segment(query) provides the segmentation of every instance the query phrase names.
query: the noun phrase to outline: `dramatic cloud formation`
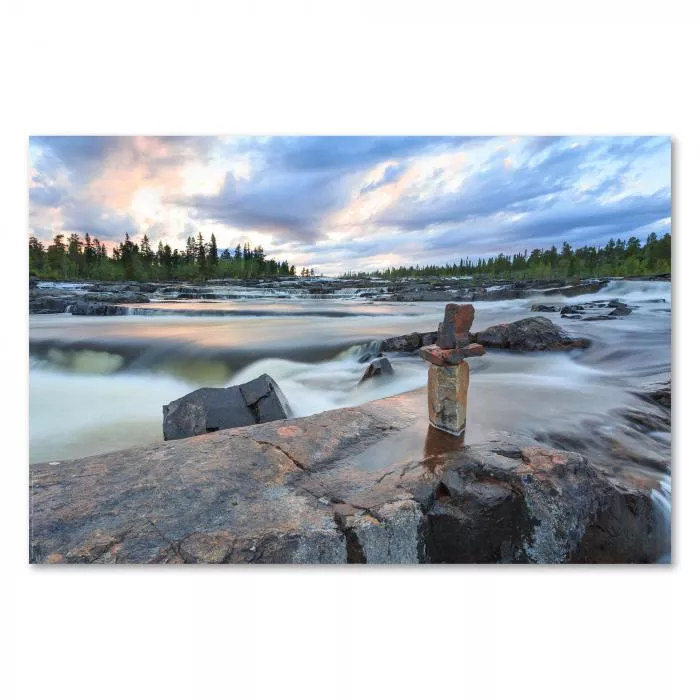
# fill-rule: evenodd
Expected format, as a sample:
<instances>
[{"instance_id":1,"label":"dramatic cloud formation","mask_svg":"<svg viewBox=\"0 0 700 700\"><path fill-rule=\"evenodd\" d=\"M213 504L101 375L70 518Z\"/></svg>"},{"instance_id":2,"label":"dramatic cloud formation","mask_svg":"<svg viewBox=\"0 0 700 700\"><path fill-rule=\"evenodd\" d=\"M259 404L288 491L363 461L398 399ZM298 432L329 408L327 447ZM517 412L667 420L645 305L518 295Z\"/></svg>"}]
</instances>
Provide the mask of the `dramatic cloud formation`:
<instances>
[{"instance_id":1,"label":"dramatic cloud formation","mask_svg":"<svg viewBox=\"0 0 700 700\"><path fill-rule=\"evenodd\" d=\"M516 252L554 245L604 244L609 239L671 230L671 143L668 137L467 137L449 136L271 137L39 136L30 138L29 232L47 242L57 233L88 232L108 243L121 239L125 231L136 237L146 234L180 248L192 233L215 234L221 248L246 240L263 245L269 254L331 274L403 263L445 262L464 257Z\"/></svg>"}]
</instances>

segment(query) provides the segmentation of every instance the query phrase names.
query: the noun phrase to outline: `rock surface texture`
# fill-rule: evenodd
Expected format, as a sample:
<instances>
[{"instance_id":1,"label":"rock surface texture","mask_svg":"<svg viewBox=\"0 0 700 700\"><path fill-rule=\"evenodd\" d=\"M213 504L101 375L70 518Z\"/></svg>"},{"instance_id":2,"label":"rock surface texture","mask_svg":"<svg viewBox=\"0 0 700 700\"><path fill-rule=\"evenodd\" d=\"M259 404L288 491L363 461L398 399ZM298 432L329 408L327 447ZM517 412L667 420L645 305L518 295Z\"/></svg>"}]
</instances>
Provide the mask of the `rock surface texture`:
<instances>
[{"instance_id":1,"label":"rock surface texture","mask_svg":"<svg viewBox=\"0 0 700 700\"><path fill-rule=\"evenodd\" d=\"M551 449L519 435L496 434L473 446L428 426L425 415L425 392L421 391L304 418L226 430L197 437L71 461L36 464L30 467L30 561L36 563L460 563L546 563L655 562L664 551L660 513L654 504L655 479L622 480L595 466L578 453Z\"/></svg>"},{"instance_id":2,"label":"rock surface texture","mask_svg":"<svg viewBox=\"0 0 700 700\"><path fill-rule=\"evenodd\" d=\"M561 328L545 317L538 316L522 319L511 323L492 326L474 335L477 341L482 346L524 351L536 351L569 350L579 348L587 348L590 344L590 340L583 338L572 338Z\"/></svg>"},{"instance_id":3,"label":"rock surface texture","mask_svg":"<svg viewBox=\"0 0 700 700\"><path fill-rule=\"evenodd\" d=\"M367 367L359 383L361 383L367 380L376 377L394 375L394 370L389 360L385 357L381 357L371 361Z\"/></svg>"},{"instance_id":4,"label":"rock surface texture","mask_svg":"<svg viewBox=\"0 0 700 700\"><path fill-rule=\"evenodd\" d=\"M245 384L224 388L200 388L163 407L163 431L165 440L174 440L217 431L223 429L280 420L291 416L291 410L283 393L271 377L265 374Z\"/></svg>"},{"instance_id":5,"label":"rock surface texture","mask_svg":"<svg viewBox=\"0 0 700 700\"><path fill-rule=\"evenodd\" d=\"M461 435L466 428L467 396L469 381L469 366L467 362L463 361L456 365L442 366L431 364L428 371L428 405L429 421L434 427L454 435Z\"/></svg>"}]
</instances>

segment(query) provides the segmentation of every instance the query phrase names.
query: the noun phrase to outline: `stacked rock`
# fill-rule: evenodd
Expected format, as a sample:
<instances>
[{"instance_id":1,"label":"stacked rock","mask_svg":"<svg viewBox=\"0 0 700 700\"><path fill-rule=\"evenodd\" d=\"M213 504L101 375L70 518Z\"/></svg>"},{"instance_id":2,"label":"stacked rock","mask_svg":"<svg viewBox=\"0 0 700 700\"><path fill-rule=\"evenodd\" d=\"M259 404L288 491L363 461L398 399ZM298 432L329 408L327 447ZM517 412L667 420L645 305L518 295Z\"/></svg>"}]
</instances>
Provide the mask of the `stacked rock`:
<instances>
[{"instance_id":1,"label":"stacked rock","mask_svg":"<svg viewBox=\"0 0 700 700\"><path fill-rule=\"evenodd\" d=\"M470 304L459 304L451 303L446 305L443 323L439 324L436 344L422 347L419 351L420 356L430 364L428 375L428 403L430 423L437 428L454 435L460 435L464 432L466 425L467 394L469 383L469 365L464 358L483 355L485 351L482 345L470 342L470 329L474 319L474 307Z\"/></svg>"}]
</instances>

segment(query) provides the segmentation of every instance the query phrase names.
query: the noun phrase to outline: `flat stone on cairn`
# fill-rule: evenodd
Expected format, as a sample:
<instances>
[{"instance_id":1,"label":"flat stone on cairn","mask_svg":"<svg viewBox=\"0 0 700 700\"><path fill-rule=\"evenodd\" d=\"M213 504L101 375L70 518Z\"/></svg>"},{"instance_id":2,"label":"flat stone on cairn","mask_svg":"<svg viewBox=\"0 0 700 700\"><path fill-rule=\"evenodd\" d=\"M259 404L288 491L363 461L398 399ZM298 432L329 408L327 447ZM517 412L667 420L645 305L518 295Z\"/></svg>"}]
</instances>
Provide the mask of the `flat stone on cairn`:
<instances>
[{"instance_id":1,"label":"flat stone on cairn","mask_svg":"<svg viewBox=\"0 0 700 700\"><path fill-rule=\"evenodd\" d=\"M469 366L464 358L484 355L485 351L482 345L470 342L469 332L474 319L474 307L470 304L459 304L451 303L446 305L444 319L438 326L437 344L422 347L419 351L420 356L430 364L428 375L428 398L429 420L432 425L440 430L455 435L460 435L464 432L466 425L467 394L469 382Z\"/></svg>"}]
</instances>

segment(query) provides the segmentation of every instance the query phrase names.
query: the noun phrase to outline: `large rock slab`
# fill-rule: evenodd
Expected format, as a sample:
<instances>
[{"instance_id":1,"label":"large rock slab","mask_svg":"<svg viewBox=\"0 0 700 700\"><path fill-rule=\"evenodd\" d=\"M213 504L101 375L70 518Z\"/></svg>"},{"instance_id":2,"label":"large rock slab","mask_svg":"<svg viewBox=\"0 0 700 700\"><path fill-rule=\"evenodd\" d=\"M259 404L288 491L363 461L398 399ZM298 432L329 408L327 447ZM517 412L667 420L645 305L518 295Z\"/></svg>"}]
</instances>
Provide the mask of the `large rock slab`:
<instances>
[{"instance_id":1,"label":"large rock slab","mask_svg":"<svg viewBox=\"0 0 700 700\"><path fill-rule=\"evenodd\" d=\"M339 409L304 418L250 426L78 460L37 464L30 466L30 561L36 563L529 563L655 562L669 549L664 513L655 504L659 483L653 476L625 480L602 469L577 452L553 449L516 434L493 434L472 445L430 427L425 416L425 392L418 391L352 408Z\"/></svg>"},{"instance_id":2,"label":"large rock slab","mask_svg":"<svg viewBox=\"0 0 700 700\"><path fill-rule=\"evenodd\" d=\"M550 351L567 350L590 347L590 340L583 338L572 338L561 328L545 317L539 316L522 319L511 323L492 326L480 332L475 334L476 341L482 346L524 351Z\"/></svg>"},{"instance_id":3,"label":"large rock slab","mask_svg":"<svg viewBox=\"0 0 700 700\"><path fill-rule=\"evenodd\" d=\"M163 407L163 431L165 440L175 440L229 428L238 427L279 420L290 417L291 410L284 395L276 383L270 376L265 374L245 384L224 388L200 388Z\"/></svg>"}]
</instances>

